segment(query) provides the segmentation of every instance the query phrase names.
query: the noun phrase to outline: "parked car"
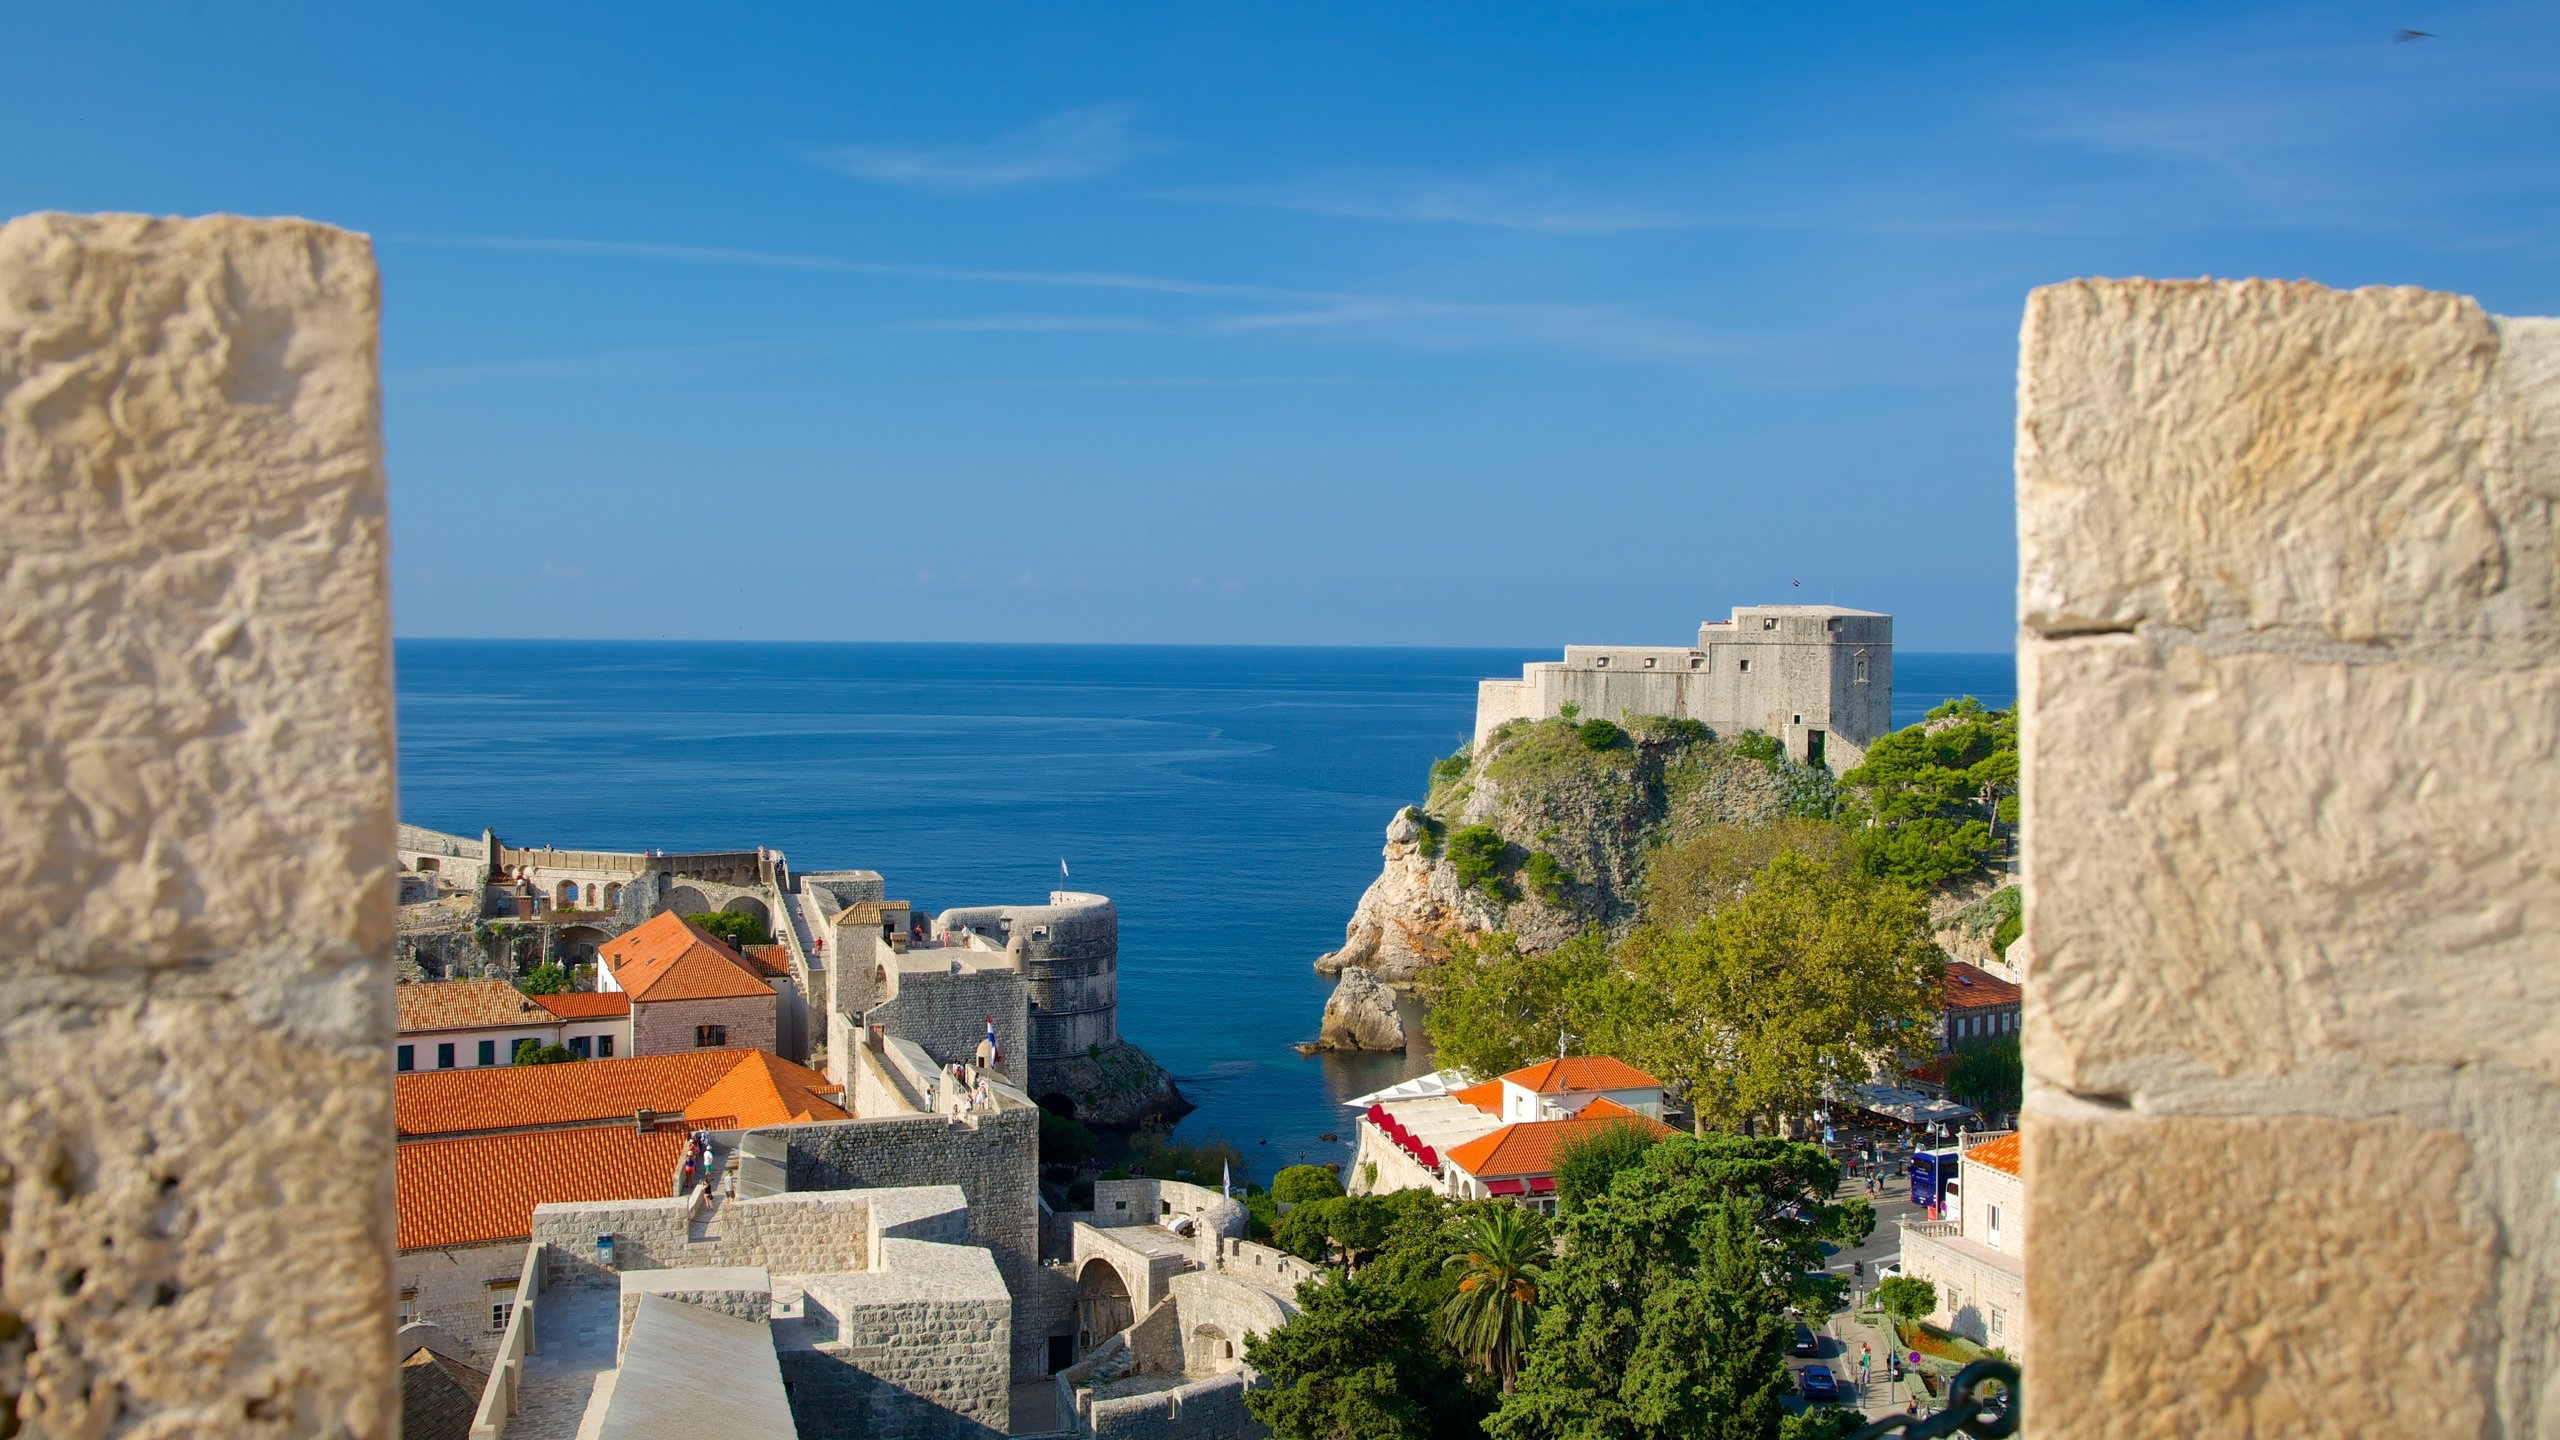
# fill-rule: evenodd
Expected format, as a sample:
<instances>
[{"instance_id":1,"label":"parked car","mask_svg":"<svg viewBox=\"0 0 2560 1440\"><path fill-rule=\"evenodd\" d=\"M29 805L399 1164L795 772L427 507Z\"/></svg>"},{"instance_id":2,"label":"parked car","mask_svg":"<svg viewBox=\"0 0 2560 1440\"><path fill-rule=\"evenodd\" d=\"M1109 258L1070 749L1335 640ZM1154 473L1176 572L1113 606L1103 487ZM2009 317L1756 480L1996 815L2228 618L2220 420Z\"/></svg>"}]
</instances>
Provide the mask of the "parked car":
<instances>
[{"instance_id":1,"label":"parked car","mask_svg":"<svg viewBox=\"0 0 2560 1440\"><path fill-rule=\"evenodd\" d=\"M1815 1333L1807 1325L1800 1323L1793 1327L1790 1352L1798 1356L1814 1356L1820 1353L1819 1343Z\"/></svg>"},{"instance_id":2,"label":"parked car","mask_svg":"<svg viewBox=\"0 0 2560 1440\"><path fill-rule=\"evenodd\" d=\"M1828 1367L1823 1365L1806 1366L1800 1375L1800 1390L1807 1402L1837 1402L1840 1397L1838 1385Z\"/></svg>"}]
</instances>

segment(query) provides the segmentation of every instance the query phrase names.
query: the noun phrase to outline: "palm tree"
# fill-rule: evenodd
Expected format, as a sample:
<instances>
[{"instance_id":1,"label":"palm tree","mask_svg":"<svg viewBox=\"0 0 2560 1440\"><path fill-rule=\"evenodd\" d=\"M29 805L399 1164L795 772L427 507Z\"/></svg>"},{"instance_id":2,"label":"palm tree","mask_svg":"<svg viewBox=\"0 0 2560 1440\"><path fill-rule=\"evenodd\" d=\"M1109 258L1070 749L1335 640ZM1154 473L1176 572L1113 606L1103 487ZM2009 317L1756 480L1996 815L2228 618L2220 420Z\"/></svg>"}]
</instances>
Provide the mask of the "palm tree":
<instances>
[{"instance_id":1,"label":"palm tree","mask_svg":"<svg viewBox=\"0 0 2560 1440\"><path fill-rule=\"evenodd\" d=\"M1498 1377L1503 1392L1510 1392L1525 1348L1549 1250L1543 1218L1512 1203L1494 1203L1477 1208L1464 1222L1465 1253L1450 1256L1444 1265L1462 1271L1457 1290L1442 1313L1446 1334L1460 1353Z\"/></svg>"}]
</instances>

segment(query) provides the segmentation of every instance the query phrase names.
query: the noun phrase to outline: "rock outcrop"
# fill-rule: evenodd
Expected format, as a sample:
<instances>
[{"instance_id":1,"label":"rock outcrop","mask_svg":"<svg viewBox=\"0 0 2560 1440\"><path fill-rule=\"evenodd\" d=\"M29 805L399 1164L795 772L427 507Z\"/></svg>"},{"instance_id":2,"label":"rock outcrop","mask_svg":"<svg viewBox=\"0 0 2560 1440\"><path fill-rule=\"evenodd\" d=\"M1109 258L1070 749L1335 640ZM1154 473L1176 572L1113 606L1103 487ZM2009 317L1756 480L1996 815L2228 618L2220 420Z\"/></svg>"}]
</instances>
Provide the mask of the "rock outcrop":
<instances>
[{"instance_id":1,"label":"rock outcrop","mask_svg":"<svg viewBox=\"0 0 2560 1440\"><path fill-rule=\"evenodd\" d=\"M1071 1104L1073 1117L1092 1127L1131 1128L1151 1120L1175 1120L1193 1108L1180 1092L1171 1074L1142 1050L1125 1042L1116 1042L1093 1051L1040 1062L1033 1077L1033 1088L1041 1098L1063 1094Z\"/></svg>"},{"instance_id":2,"label":"rock outcrop","mask_svg":"<svg viewBox=\"0 0 2560 1440\"><path fill-rule=\"evenodd\" d=\"M1452 939L1507 930L1528 950L1551 948L1595 923L1619 934L1633 924L1645 866L1655 846L1691 837L1712 824L1770 819L1827 796L1828 777L1790 761L1761 759L1697 726L1635 721L1616 744L1588 745L1572 723L1550 720L1506 725L1459 771L1445 763L1424 806L1401 809L1387 827L1381 874L1365 891L1346 928L1345 945L1314 962L1320 974L1366 969L1390 985L1405 985L1446 955ZM1503 852L1495 873L1466 879L1448 854L1451 835L1479 824L1499 832ZM1533 866L1542 854L1547 884Z\"/></svg>"},{"instance_id":3,"label":"rock outcrop","mask_svg":"<svg viewBox=\"0 0 2560 1440\"><path fill-rule=\"evenodd\" d=\"M1406 1035L1393 992L1368 969L1354 967L1342 969L1339 982L1324 1009L1318 1044L1319 1049L1393 1051L1405 1049Z\"/></svg>"}]
</instances>

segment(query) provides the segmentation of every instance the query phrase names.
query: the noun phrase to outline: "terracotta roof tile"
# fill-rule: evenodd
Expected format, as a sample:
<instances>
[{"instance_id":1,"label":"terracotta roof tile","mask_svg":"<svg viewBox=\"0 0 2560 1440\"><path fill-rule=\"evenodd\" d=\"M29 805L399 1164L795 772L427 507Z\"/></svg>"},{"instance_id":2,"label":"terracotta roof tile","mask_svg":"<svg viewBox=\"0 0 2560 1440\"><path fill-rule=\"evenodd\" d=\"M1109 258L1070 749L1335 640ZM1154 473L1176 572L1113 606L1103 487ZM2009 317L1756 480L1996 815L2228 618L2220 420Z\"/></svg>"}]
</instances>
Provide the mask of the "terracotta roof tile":
<instances>
[{"instance_id":1,"label":"terracotta roof tile","mask_svg":"<svg viewBox=\"0 0 2560 1440\"><path fill-rule=\"evenodd\" d=\"M1658 1138L1674 1133L1669 1125L1632 1112L1593 1115L1588 1108L1583 1115L1563 1120L1513 1123L1446 1151L1444 1158L1481 1180L1552 1174L1555 1154L1561 1146L1610 1126L1630 1124L1639 1126ZM1622 1111L1622 1107L1610 1105L1612 1111Z\"/></svg>"},{"instance_id":2,"label":"terracotta roof tile","mask_svg":"<svg viewBox=\"0 0 2560 1440\"><path fill-rule=\"evenodd\" d=\"M630 997L620 992L565 992L532 997L536 1004L562 1020L581 1020L611 1018L630 1015Z\"/></svg>"},{"instance_id":3,"label":"terracotta roof tile","mask_svg":"<svg viewBox=\"0 0 2560 1440\"><path fill-rule=\"evenodd\" d=\"M699 1127L721 1129L851 1118L832 1098L842 1092L821 1073L754 1051L685 1108L686 1120Z\"/></svg>"},{"instance_id":4,"label":"terracotta roof tile","mask_svg":"<svg viewBox=\"0 0 2560 1440\"><path fill-rule=\"evenodd\" d=\"M1451 1097L1490 1115L1500 1116L1502 1108L1502 1084L1498 1079L1462 1088L1451 1092Z\"/></svg>"},{"instance_id":5,"label":"terracotta roof tile","mask_svg":"<svg viewBox=\"0 0 2560 1440\"><path fill-rule=\"evenodd\" d=\"M790 974L788 949L780 943L742 947L740 954L766 978L785 978Z\"/></svg>"},{"instance_id":6,"label":"terracotta roof tile","mask_svg":"<svg viewBox=\"0 0 2560 1440\"><path fill-rule=\"evenodd\" d=\"M1992 1008L2019 1005L2022 994L2020 987L1966 962L1951 962L1946 966L1942 987L1943 1007L1950 1010Z\"/></svg>"},{"instance_id":7,"label":"terracotta roof tile","mask_svg":"<svg viewBox=\"0 0 2560 1440\"><path fill-rule=\"evenodd\" d=\"M402 1137L516 1129L555 1128L630 1119L636 1110L646 1108L670 1115L680 1113L754 1050L710 1049L655 1056L588 1060L536 1066L501 1066L406 1073L395 1076L395 1122Z\"/></svg>"},{"instance_id":8,"label":"terracotta roof tile","mask_svg":"<svg viewBox=\"0 0 2560 1440\"><path fill-rule=\"evenodd\" d=\"M552 1024L552 1018L508 982L492 979L399 984L395 988L399 1032L403 1034L483 1028L517 1028Z\"/></svg>"},{"instance_id":9,"label":"terracotta roof tile","mask_svg":"<svg viewBox=\"0 0 2560 1440\"><path fill-rule=\"evenodd\" d=\"M487 1373L421 1345L401 1362L401 1440L468 1440L479 1400L489 1381Z\"/></svg>"},{"instance_id":10,"label":"terracotta roof tile","mask_svg":"<svg viewBox=\"0 0 2560 1440\"><path fill-rule=\"evenodd\" d=\"M729 946L670 911L602 944L598 951L620 987L635 1003L768 996L774 993L757 968Z\"/></svg>"},{"instance_id":11,"label":"terracotta roof tile","mask_svg":"<svg viewBox=\"0 0 2560 1440\"><path fill-rule=\"evenodd\" d=\"M681 1127L636 1134L628 1125L462 1138L402 1141L396 1148L397 1246L402 1249L475 1244L528 1238L535 1205L669 1197L688 1135Z\"/></svg>"},{"instance_id":12,"label":"terracotta roof tile","mask_svg":"<svg viewBox=\"0 0 2560 1440\"><path fill-rule=\"evenodd\" d=\"M1962 1150L1961 1163L1966 1165L1979 1164L2014 1175L2020 1175L2020 1148L2018 1134L2012 1132Z\"/></svg>"},{"instance_id":13,"label":"terracotta roof tile","mask_svg":"<svg viewBox=\"0 0 2560 1440\"><path fill-rule=\"evenodd\" d=\"M1630 1065L1608 1056L1587 1056L1544 1061L1509 1073L1500 1078L1539 1094L1617 1089L1660 1088L1660 1081Z\"/></svg>"}]
</instances>

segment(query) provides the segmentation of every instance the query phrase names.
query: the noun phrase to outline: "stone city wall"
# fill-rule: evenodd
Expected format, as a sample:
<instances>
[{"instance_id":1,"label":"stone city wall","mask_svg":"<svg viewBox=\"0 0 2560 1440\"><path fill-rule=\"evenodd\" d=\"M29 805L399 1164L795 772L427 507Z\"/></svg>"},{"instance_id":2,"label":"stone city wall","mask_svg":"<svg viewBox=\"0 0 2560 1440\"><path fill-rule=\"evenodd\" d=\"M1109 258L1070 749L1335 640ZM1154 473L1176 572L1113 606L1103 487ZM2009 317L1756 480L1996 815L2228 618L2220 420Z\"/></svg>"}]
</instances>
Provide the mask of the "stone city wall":
<instances>
[{"instance_id":1,"label":"stone city wall","mask_svg":"<svg viewBox=\"0 0 2560 1440\"><path fill-rule=\"evenodd\" d=\"M1027 1074L1028 1019L1023 976L1013 969L965 969L955 975L944 970L896 972L893 978L895 996L874 1007L870 1019L888 1033L917 1044L942 1065L969 1062L986 1034L988 1017L993 1016L1003 1063L997 1068L1020 1083Z\"/></svg>"},{"instance_id":2,"label":"stone city wall","mask_svg":"<svg viewBox=\"0 0 2560 1440\"><path fill-rule=\"evenodd\" d=\"M464 1348L470 1363L485 1369L495 1352L500 1332L491 1325L492 1288L513 1288L526 1257L526 1243L520 1240L477 1245L400 1251L395 1261L395 1294L414 1322L437 1326Z\"/></svg>"},{"instance_id":3,"label":"stone city wall","mask_svg":"<svg viewBox=\"0 0 2560 1440\"><path fill-rule=\"evenodd\" d=\"M2560 1433L2560 962L2560 828L2560 320L2494 318L2458 295L2252 283L2075 282L2034 292L2023 325L2017 451L2026 945L2024 1175L2040 1238L2027 1260L2029 1429L2041 1436L2515 1436Z\"/></svg>"},{"instance_id":4,"label":"stone city wall","mask_svg":"<svg viewBox=\"0 0 2560 1440\"><path fill-rule=\"evenodd\" d=\"M394 1434L390 1044L395 831L386 536L377 375L378 278L366 239L305 221L37 214L0 225L0 772L0 1058L16 1081L0 1114L0 1192L8 1260L0 1275L0 1418L28 1435Z\"/></svg>"},{"instance_id":5,"label":"stone city wall","mask_svg":"<svg viewBox=\"0 0 2560 1440\"><path fill-rule=\"evenodd\" d=\"M1011 1294L1032 1295L1038 1282L1037 1109L1017 1097L1003 1097L999 1110L956 1121L930 1116L774 1127L749 1133L759 1137L778 1137L787 1148L787 1180L793 1192L900 1186L958 1185L967 1200L969 1236L992 1251ZM1015 1370L1024 1374L1045 1374L1046 1334L1013 1335Z\"/></svg>"},{"instance_id":6,"label":"stone city wall","mask_svg":"<svg viewBox=\"0 0 2560 1440\"><path fill-rule=\"evenodd\" d=\"M537 1206L533 1218L534 1241L549 1246L554 1280L605 1273L595 1258L595 1237L611 1232L616 1238L614 1268L623 1271L710 1267L760 1267L777 1274L809 1274L865 1268L871 1199L861 1193L815 1193L733 1198L720 1205L715 1234L691 1239L694 1199L678 1198Z\"/></svg>"},{"instance_id":7,"label":"stone city wall","mask_svg":"<svg viewBox=\"0 0 2560 1440\"><path fill-rule=\"evenodd\" d=\"M803 1289L803 1318L782 1354L800 1436L868 1440L942 1440L946 1437L1005 1435L1008 1431L1013 1344L1011 1295L989 1252L979 1246L886 1239L884 1266L877 1272L813 1277Z\"/></svg>"},{"instance_id":8,"label":"stone city wall","mask_svg":"<svg viewBox=\"0 0 2560 1440\"><path fill-rule=\"evenodd\" d=\"M1421 1189L1441 1193L1446 1190L1438 1174L1426 1168L1364 1117L1354 1123L1357 1140L1354 1162L1346 1177L1346 1190L1355 1194L1385 1194L1403 1190Z\"/></svg>"},{"instance_id":9,"label":"stone city wall","mask_svg":"<svg viewBox=\"0 0 2560 1440\"><path fill-rule=\"evenodd\" d=\"M773 1286L769 1273L759 1267L704 1267L696 1268L625 1272L619 1279L617 1355L626 1347L644 1296L654 1296L752 1322L770 1323L773 1307Z\"/></svg>"}]
</instances>

